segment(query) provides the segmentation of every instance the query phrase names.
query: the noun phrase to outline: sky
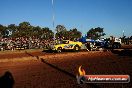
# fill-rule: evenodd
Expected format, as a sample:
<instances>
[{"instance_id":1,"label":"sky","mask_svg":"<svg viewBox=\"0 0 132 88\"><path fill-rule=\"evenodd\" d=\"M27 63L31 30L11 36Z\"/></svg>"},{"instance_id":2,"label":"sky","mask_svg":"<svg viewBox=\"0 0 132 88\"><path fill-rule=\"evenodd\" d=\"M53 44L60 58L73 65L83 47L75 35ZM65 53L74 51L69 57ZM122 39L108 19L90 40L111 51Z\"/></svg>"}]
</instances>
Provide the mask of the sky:
<instances>
[{"instance_id":1,"label":"sky","mask_svg":"<svg viewBox=\"0 0 132 88\"><path fill-rule=\"evenodd\" d=\"M116 37L121 37L123 34L123 29L124 31L125 36L132 36L132 0L54 0L54 11L52 8L52 0L0 0L0 24L4 25L6 26L10 24L13 24L20 25L18 24L24 21L30 22L30 24L34 26L47 27L54 31L55 27L58 25L63 25L69 30L73 28L76 28L83 33L84 36L87 32L89 30L92 28L94 28L99 27L104 28L104 32L106 33L106 37L108 37L112 35ZM52 18L54 12L55 21L54 19L55 26L53 26L53 22Z\"/></svg>"}]
</instances>

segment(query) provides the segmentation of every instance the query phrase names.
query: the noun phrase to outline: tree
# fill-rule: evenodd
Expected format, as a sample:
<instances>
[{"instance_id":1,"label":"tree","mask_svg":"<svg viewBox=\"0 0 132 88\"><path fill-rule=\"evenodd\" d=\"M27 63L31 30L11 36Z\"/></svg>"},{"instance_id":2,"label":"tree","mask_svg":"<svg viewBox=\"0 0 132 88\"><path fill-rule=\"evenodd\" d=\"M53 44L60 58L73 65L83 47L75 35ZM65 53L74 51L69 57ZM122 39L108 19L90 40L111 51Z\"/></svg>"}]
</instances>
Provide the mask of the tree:
<instances>
[{"instance_id":1,"label":"tree","mask_svg":"<svg viewBox=\"0 0 132 88\"><path fill-rule=\"evenodd\" d=\"M57 33L65 31L67 31L65 27L63 26L65 25L57 25L56 28Z\"/></svg>"},{"instance_id":2,"label":"tree","mask_svg":"<svg viewBox=\"0 0 132 88\"><path fill-rule=\"evenodd\" d=\"M0 37L3 37L4 35L4 33L7 28L7 27L0 24Z\"/></svg>"},{"instance_id":3,"label":"tree","mask_svg":"<svg viewBox=\"0 0 132 88\"><path fill-rule=\"evenodd\" d=\"M18 32L19 32L18 36L24 36L28 37L29 35L29 33L32 27L29 22L23 22L19 24L18 28Z\"/></svg>"},{"instance_id":4,"label":"tree","mask_svg":"<svg viewBox=\"0 0 132 88\"><path fill-rule=\"evenodd\" d=\"M62 38L67 36L68 32L64 26L65 25L57 25L56 28L57 33L56 34L57 39L58 38Z\"/></svg>"},{"instance_id":5,"label":"tree","mask_svg":"<svg viewBox=\"0 0 132 88\"><path fill-rule=\"evenodd\" d=\"M42 33L41 38L46 39L52 39L54 37L54 33L51 31L53 30L51 30L47 27L43 28L42 29Z\"/></svg>"},{"instance_id":6,"label":"tree","mask_svg":"<svg viewBox=\"0 0 132 88\"><path fill-rule=\"evenodd\" d=\"M100 37L105 35L104 31L102 30L105 28L96 27L98 28L91 28L87 33L87 37L91 39L96 39L100 38Z\"/></svg>"},{"instance_id":7,"label":"tree","mask_svg":"<svg viewBox=\"0 0 132 88\"><path fill-rule=\"evenodd\" d=\"M132 36L130 36L130 40L132 40Z\"/></svg>"},{"instance_id":8,"label":"tree","mask_svg":"<svg viewBox=\"0 0 132 88\"><path fill-rule=\"evenodd\" d=\"M39 38L40 38L41 34L42 34L41 31L41 27L37 26L36 27L32 27L32 30L31 31L29 30L26 31L29 32L29 35L32 36Z\"/></svg>"},{"instance_id":9,"label":"tree","mask_svg":"<svg viewBox=\"0 0 132 88\"><path fill-rule=\"evenodd\" d=\"M70 30L69 33L69 37L71 40L81 38L82 34L81 32L76 29L78 28L74 28Z\"/></svg>"},{"instance_id":10,"label":"tree","mask_svg":"<svg viewBox=\"0 0 132 88\"><path fill-rule=\"evenodd\" d=\"M8 29L16 30L17 28L18 27L14 24L10 24L9 26L8 24Z\"/></svg>"},{"instance_id":11,"label":"tree","mask_svg":"<svg viewBox=\"0 0 132 88\"><path fill-rule=\"evenodd\" d=\"M48 27L42 28L39 26L33 26L29 24L31 23L27 22L21 22L17 27L15 24L11 24L7 26L7 27L0 24L0 37L13 37L11 38L16 37L33 37L33 36L37 38L44 39L52 39L54 35L54 34Z\"/></svg>"},{"instance_id":12,"label":"tree","mask_svg":"<svg viewBox=\"0 0 132 88\"><path fill-rule=\"evenodd\" d=\"M17 28L18 28L15 24L12 24L8 25L7 29L11 31L12 33L11 37L18 37L16 36L17 32Z\"/></svg>"},{"instance_id":13,"label":"tree","mask_svg":"<svg viewBox=\"0 0 132 88\"><path fill-rule=\"evenodd\" d=\"M59 37L60 38L73 40L76 39L81 38L82 35L80 31L77 30L77 28L74 28L69 31L67 31L67 29L62 25L57 25L56 30L57 31L56 35L57 39Z\"/></svg>"},{"instance_id":14,"label":"tree","mask_svg":"<svg viewBox=\"0 0 132 88\"><path fill-rule=\"evenodd\" d=\"M26 30L31 26L29 22L23 22L19 24L19 29L22 30Z\"/></svg>"}]
</instances>

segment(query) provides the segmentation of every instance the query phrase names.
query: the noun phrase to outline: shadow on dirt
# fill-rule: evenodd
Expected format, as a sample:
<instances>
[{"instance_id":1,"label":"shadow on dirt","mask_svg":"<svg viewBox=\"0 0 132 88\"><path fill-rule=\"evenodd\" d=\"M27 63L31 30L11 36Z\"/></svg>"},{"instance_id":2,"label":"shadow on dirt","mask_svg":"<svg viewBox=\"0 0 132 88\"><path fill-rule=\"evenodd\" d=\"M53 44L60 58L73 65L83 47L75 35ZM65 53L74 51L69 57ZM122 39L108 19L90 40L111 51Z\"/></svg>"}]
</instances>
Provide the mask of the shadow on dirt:
<instances>
[{"instance_id":1,"label":"shadow on dirt","mask_svg":"<svg viewBox=\"0 0 132 88\"><path fill-rule=\"evenodd\" d=\"M41 52L49 53L53 53L53 51L51 50L44 50Z\"/></svg>"},{"instance_id":2,"label":"shadow on dirt","mask_svg":"<svg viewBox=\"0 0 132 88\"><path fill-rule=\"evenodd\" d=\"M128 56L132 57L132 50L126 49L120 51L118 50L111 50L112 53L117 54L120 56Z\"/></svg>"},{"instance_id":3,"label":"shadow on dirt","mask_svg":"<svg viewBox=\"0 0 132 88\"><path fill-rule=\"evenodd\" d=\"M4 75L0 77L0 88L13 88L14 83L15 83L14 79L12 75L9 71L6 71Z\"/></svg>"},{"instance_id":4,"label":"shadow on dirt","mask_svg":"<svg viewBox=\"0 0 132 88\"><path fill-rule=\"evenodd\" d=\"M35 57L37 57L35 58L41 61L41 62L46 64L51 67L57 70L66 74L67 75L68 75L73 78L76 79L76 75L73 74L63 69L62 69L59 67L55 65L50 63L43 58L38 57L40 56L35 56L27 52L24 52L30 56ZM91 83L87 84L92 88L101 88L99 86L95 84L89 84Z\"/></svg>"},{"instance_id":5,"label":"shadow on dirt","mask_svg":"<svg viewBox=\"0 0 132 88\"><path fill-rule=\"evenodd\" d=\"M84 51L88 51L86 50L75 51L71 50L62 50L62 52L60 52L49 50L44 50L41 52L50 53L67 53L68 52L69 53L78 52L82 51L80 52Z\"/></svg>"}]
</instances>

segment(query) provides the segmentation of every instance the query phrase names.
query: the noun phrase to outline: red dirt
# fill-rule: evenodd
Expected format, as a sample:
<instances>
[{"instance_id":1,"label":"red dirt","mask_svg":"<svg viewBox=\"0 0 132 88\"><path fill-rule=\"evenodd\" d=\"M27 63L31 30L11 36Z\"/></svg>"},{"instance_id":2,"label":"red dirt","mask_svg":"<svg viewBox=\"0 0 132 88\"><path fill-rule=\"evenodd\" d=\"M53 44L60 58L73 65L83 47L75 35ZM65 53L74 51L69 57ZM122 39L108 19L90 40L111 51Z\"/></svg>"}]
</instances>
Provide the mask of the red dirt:
<instances>
[{"instance_id":1,"label":"red dirt","mask_svg":"<svg viewBox=\"0 0 132 88\"><path fill-rule=\"evenodd\" d=\"M37 51L29 54L39 56L39 60L35 57L29 56L30 55L25 53L13 54L9 54L8 57L9 59L9 57L14 58L16 57L22 59L19 61L11 61L0 62L0 76L2 76L6 71L10 71L12 74L15 81L14 88L83 88L81 87L88 88L94 88L95 86L95 84L78 85L75 78L72 76L78 74L78 68L81 64L82 65L86 72L86 74L127 74L131 76L132 76L132 57L126 56L119 56L114 54L110 52L98 52L94 51L90 52L80 52L72 53L52 54L48 54L41 52L37 52ZM130 88L132 85L132 83L120 84L115 84L111 83L113 84L96 84L96 87L103 88ZM41 61L40 58L42 58L48 62L49 63L53 65L54 66L52 66ZM6 57L3 53L3 56L0 56L1 59L7 58L7 55ZM28 60L23 59L22 57L24 57L28 59ZM57 67L63 70L60 70L55 67ZM67 74L70 73L71 75Z\"/></svg>"},{"instance_id":2,"label":"red dirt","mask_svg":"<svg viewBox=\"0 0 132 88\"><path fill-rule=\"evenodd\" d=\"M25 52L23 51L24 52L19 52L18 50L18 53L15 51L12 52L11 50L11 53L7 54L0 54L0 59L9 59L16 58L29 57L28 53L27 55L26 52L26 50ZM35 53L35 51L31 53L34 55L35 55L41 56L45 53L36 51ZM13 53L14 52L16 53Z\"/></svg>"}]
</instances>

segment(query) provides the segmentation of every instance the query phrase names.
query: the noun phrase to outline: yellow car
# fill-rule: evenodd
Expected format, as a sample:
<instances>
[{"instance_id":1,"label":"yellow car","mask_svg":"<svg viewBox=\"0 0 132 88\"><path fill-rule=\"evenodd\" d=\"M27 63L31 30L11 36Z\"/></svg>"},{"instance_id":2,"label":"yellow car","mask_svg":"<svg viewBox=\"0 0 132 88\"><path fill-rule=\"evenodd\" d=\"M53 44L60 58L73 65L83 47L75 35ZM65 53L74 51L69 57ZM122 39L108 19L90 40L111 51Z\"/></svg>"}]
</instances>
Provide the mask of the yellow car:
<instances>
[{"instance_id":1,"label":"yellow car","mask_svg":"<svg viewBox=\"0 0 132 88\"><path fill-rule=\"evenodd\" d=\"M68 50L79 51L81 49L82 45L82 43L80 42L76 42L68 40L63 40L62 43L55 45L54 45L49 49L52 51L59 52L57 53L64 51L64 50Z\"/></svg>"}]
</instances>

